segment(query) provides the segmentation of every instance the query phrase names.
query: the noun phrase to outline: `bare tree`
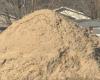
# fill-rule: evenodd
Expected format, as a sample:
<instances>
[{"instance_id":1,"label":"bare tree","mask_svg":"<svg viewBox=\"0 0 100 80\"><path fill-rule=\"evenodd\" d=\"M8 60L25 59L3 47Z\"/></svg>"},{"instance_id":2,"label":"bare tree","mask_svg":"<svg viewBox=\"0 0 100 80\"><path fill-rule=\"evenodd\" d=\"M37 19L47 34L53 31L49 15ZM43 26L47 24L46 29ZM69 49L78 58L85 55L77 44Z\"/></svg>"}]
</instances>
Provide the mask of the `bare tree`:
<instances>
[{"instance_id":1,"label":"bare tree","mask_svg":"<svg viewBox=\"0 0 100 80\"><path fill-rule=\"evenodd\" d=\"M95 0L91 0L90 3L91 7L90 5L91 14L91 18L93 19L96 19L97 17L97 9Z\"/></svg>"},{"instance_id":2,"label":"bare tree","mask_svg":"<svg viewBox=\"0 0 100 80\"><path fill-rule=\"evenodd\" d=\"M3 10L1 10L6 17L9 25L10 24L11 24L12 21L11 20L12 16L17 20L21 18L27 14L28 14L38 9L47 8L52 9L62 6L66 6L70 8L73 8L77 10L82 11L91 16L92 19L94 19L98 18L98 15L100 18L100 5L99 7L100 0L82 0L78 1L80 0L76 0L70 1L72 0L0 0L0 7L3 8ZM75 2L73 4L73 1ZM78 3L75 3L76 2ZM2 7L1 6L2 4Z\"/></svg>"}]
</instances>

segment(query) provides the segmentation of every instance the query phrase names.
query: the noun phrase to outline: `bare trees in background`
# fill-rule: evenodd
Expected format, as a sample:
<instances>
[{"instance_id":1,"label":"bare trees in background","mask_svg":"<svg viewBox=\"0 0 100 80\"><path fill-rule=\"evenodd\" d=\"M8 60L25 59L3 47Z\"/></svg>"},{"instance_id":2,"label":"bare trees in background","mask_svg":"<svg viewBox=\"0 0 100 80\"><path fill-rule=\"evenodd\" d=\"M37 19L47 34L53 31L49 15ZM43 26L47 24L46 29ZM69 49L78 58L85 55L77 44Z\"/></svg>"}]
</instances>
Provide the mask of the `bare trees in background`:
<instances>
[{"instance_id":1,"label":"bare trees in background","mask_svg":"<svg viewBox=\"0 0 100 80\"><path fill-rule=\"evenodd\" d=\"M98 15L98 11L97 8L98 8L96 4L97 4L97 0L89 0L91 1L87 3L89 3L88 7L90 10L90 15L92 19L97 19L98 17L97 13Z\"/></svg>"},{"instance_id":2,"label":"bare trees in background","mask_svg":"<svg viewBox=\"0 0 100 80\"><path fill-rule=\"evenodd\" d=\"M90 2L87 2L90 13L90 17L93 19L100 19L100 0L86 0Z\"/></svg>"},{"instance_id":3,"label":"bare trees in background","mask_svg":"<svg viewBox=\"0 0 100 80\"><path fill-rule=\"evenodd\" d=\"M96 2L96 6L97 14L97 18L100 19L100 0L95 0Z\"/></svg>"},{"instance_id":4,"label":"bare trees in background","mask_svg":"<svg viewBox=\"0 0 100 80\"><path fill-rule=\"evenodd\" d=\"M100 0L0 0L0 15L4 14L3 15L5 16L6 20L9 25L12 23L12 20L17 20L21 18L27 14L39 9L47 8L52 9L62 6L66 6L70 8L74 8L75 9L83 12L89 15L92 19L96 19L96 18L100 17L100 5L99 7Z\"/></svg>"},{"instance_id":5,"label":"bare trees in background","mask_svg":"<svg viewBox=\"0 0 100 80\"><path fill-rule=\"evenodd\" d=\"M1 0L0 5L1 5L3 6L0 6L2 9L3 7L2 14L3 12L4 16L6 16L6 17L8 24L11 24L12 20L11 22L11 18L16 19L16 20L21 18L27 14L33 12L35 10L45 8L51 8L49 9L53 8L52 9L56 6L60 4L57 4L62 1L60 0ZM2 4L3 2L3 5Z\"/></svg>"},{"instance_id":6,"label":"bare trees in background","mask_svg":"<svg viewBox=\"0 0 100 80\"><path fill-rule=\"evenodd\" d=\"M15 20L13 19L17 20L21 18L27 14L33 11L34 11L35 8L34 8L36 4L37 0L1 0L0 3L0 17L1 15L5 16L6 21L8 25L12 24L12 20Z\"/></svg>"}]
</instances>

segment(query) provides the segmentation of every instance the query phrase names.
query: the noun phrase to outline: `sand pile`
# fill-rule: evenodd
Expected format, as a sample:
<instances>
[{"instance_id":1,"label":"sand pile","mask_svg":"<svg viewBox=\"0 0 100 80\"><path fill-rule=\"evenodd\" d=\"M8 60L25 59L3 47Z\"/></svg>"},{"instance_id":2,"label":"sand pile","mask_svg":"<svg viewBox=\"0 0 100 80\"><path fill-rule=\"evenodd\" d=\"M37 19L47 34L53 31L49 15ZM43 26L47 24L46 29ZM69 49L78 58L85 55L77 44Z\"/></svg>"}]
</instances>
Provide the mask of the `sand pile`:
<instances>
[{"instance_id":1,"label":"sand pile","mask_svg":"<svg viewBox=\"0 0 100 80\"><path fill-rule=\"evenodd\" d=\"M97 58L97 56L99 52L98 41L98 37L94 36L92 36L88 30L77 27L73 22L68 19L66 20L58 14L50 10L41 10L33 13L14 23L5 31L1 34L0 35L0 80L87 80L95 80L100 79L99 64L99 55Z\"/></svg>"}]
</instances>

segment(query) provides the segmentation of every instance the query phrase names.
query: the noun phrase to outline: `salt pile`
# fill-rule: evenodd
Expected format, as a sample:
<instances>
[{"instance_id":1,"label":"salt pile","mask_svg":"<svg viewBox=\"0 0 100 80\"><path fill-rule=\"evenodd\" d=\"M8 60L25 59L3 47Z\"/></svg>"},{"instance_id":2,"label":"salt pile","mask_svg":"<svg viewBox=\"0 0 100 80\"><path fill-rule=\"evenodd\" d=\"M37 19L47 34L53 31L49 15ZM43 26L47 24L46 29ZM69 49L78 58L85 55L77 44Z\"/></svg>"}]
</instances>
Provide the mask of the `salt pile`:
<instances>
[{"instance_id":1,"label":"salt pile","mask_svg":"<svg viewBox=\"0 0 100 80\"><path fill-rule=\"evenodd\" d=\"M100 80L99 61L99 56L96 56L100 54L99 47L99 42L98 37L94 36L96 35L91 35L89 30L80 28L73 23L72 21L68 19L66 20L61 16L57 13L54 12L50 10L41 10L33 13L14 23L5 31L1 34L0 35L0 80L87 80Z\"/></svg>"}]
</instances>

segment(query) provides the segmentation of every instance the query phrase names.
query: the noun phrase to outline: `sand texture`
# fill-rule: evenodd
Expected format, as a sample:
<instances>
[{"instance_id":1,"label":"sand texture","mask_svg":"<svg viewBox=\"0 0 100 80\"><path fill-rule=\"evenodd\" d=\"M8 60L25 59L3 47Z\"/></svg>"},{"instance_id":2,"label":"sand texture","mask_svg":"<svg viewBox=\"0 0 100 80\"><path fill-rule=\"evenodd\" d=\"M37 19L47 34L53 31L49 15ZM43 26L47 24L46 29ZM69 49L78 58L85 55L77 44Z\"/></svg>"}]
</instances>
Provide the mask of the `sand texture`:
<instances>
[{"instance_id":1,"label":"sand texture","mask_svg":"<svg viewBox=\"0 0 100 80\"><path fill-rule=\"evenodd\" d=\"M100 80L99 61L100 52L99 43L99 39L97 36L90 34L90 32L88 29L84 29L79 27L73 22L69 19L64 20L66 19L60 15L50 10L39 10L41 11L36 11L26 16L20 20L15 22L6 30L2 33L0 35L0 80Z\"/></svg>"}]
</instances>

